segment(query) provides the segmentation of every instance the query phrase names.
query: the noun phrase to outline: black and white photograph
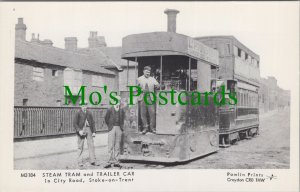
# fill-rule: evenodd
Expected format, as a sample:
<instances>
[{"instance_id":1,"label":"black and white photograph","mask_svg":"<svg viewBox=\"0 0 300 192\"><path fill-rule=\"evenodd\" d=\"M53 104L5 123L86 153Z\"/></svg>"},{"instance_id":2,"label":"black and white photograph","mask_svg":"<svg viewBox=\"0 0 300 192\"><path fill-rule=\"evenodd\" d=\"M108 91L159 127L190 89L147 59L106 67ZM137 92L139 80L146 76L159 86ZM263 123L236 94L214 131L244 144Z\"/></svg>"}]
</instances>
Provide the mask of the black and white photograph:
<instances>
[{"instance_id":1,"label":"black and white photograph","mask_svg":"<svg viewBox=\"0 0 300 192\"><path fill-rule=\"evenodd\" d=\"M7 20L1 19L0 26L7 26L6 46L11 49L9 63L1 62L2 69L9 68L5 77L9 78L10 101L6 103L2 100L10 120L9 133L0 135L9 143L10 171L21 173L21 177L41 176L39 186L44 183L75 185L104 182L109 186L111 181L120 185L133 183L148 176L136 176L139 170L145 175L151 170L167 175L168 171L189 175L188 171L197 171L194 176L187 176L186 182L175 180L181 186L174 191L207 191L208 187L196 188L197 184L186 187L190 177L201 175L201 182L214 183L213 178L204 180L206 171L221 171L224 177L222 182L238 186L276 182L288 191L296 191L299 187L299 131L299 2L191 2L80 2L66 3L51 2L3 3L0 7L7 15ZM118 181L103 178L116 176L122 174ZM224 190L218 186L211 185L213 191ZM291 182L288 188L281 185L287 180ZM5 32L0 32L1 38L5 40ZM171 180L162 184L171 185ZM69 180L62 179L60 173ZM4 150L5 143L0 142ZM159 182L158 177L152 182ZM4 78L4 84L9 82Z\"/></svg>"}]
</instances>

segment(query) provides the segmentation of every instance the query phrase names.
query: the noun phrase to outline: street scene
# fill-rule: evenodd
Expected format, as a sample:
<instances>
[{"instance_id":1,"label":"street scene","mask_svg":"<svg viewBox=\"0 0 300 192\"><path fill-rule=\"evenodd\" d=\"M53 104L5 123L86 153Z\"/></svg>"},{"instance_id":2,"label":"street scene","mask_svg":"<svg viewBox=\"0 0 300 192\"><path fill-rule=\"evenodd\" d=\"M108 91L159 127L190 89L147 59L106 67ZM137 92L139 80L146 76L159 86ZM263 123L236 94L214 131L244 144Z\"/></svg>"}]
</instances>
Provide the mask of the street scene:
<instances>
[{"instance_id":1,"label":"street scene","mask_svg":"<svg viewBox=\"0 0 300 192\"><path fill-rule=\"evenodd\" d=\"M197 191L299 191L299 108L299 11L300 3L289 1L260 2L228 1L213 2L191 1L144 1L113 1L109 2L46 2L40 3L28 2L0 3L1 16L0 22L2 78L1 85L2 94L0 146L2 153L0 168L0 191L75 191L167 191L189 192Z\"/></svg>"},{"instance_id":2,"label":"street scene","mask_svg":"<svg viewBox=\"0 0 300 192\"><path fill-rule=\"evenodd\" d=\"M271 75L261 76L261 69L265 64L261 58L261 53L256 53L234 35L192 36L180 34L177 30L177 20L182 14L180 10L166 8L160 14L166 18L166 31L135 33L120 37L122 44L116 47L107 45L105 36L99 35L97 31L90 31L86 41L89 46L79 47L77 37L71 36L64 37L64 48L55 47L51 39L40 39L40 34L31 33L31 39L27 40L27 26L24 18L18 18L15 25L15 59L14 128L14 169L130 169L159 168L232 169L287 169L290 165L290 90L282 88L277 77Z\"/></svg>"},{"instance_id":3,"label":"street scene","mask_svg":"<svg viewBox=\"0 0 300 192\"><path fill-rule=\"evenodd\" d=\"M179 169L183 168L208 169L289 169L290 157L290 129L289 125L290 121L290 108L284 108L286 109L273 111L260 116L260 134L254 138L242 140L228 148L221 148L215 153L210 154L204 157L180 164L163 164L139 162L140 163L133 162L121 163L123 169L147 169L151 168L158 169ZM30 169L35 170L46 169L77 169L76 158L76 136L68 138L49 139L43 143L50 143L45 147L36 152L34 157L29 154L27 148L39 148L41 142L32 141L26 142L19 142L15 143L15 156L14 163L15 169ZM96 158L101 166L93 166L89 165L87 152L85 155L85 165L82 169L102 169L108 159L107 138L107 133L102 133L95 136L96 152ZM113 169L120 169L118 168L110 168ZM46 150L49 154L45 153Z\"/></svg>"}]
</instances>

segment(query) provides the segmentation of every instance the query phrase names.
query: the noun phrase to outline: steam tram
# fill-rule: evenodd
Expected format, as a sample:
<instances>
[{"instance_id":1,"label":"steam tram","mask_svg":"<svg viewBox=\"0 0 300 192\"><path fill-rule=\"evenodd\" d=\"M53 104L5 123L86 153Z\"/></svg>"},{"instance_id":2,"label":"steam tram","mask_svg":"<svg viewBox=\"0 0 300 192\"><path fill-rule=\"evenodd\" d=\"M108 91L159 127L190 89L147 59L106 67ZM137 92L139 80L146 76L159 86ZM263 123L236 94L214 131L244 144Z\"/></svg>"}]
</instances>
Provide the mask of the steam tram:
<instances>
[{"instance_id":1,"label":"steam tram","mask_svg":"<svg viewBox=\"0 0 300 192\"><path fill-rule=\"evenodd\" d=\"M231 106L222 106L219 110L220 119L219 123L220 127L220 147L227 147L243 138L250 139L259 134L259 99L258 94L260 74L259 65L260 57L232 36L211 36L207 37L200 37L195 39L219 51L219 61L220 63L217 75L217 79L213 80L215 86L224 85L229 89L236 92L238 101L237 105Z\"/></svg>"},{"instance_id":2,"label":"steam tram","mask_svg":"<svg viewBox=\"0 0 300 192\"><path fill-rule=\"evenodd\" d=\"M156 134L142 134L142 127L138 104L137 100L133 105L126 105L129 101L129 91L121 92L122 101L125 105L126 115L121 150L120 160L126 161L130 160L160 162L181 162L191 160L217 151L220 146L227 147L242 138L247 138L257 135L259 131L258 91L259 85L259 56L246 47L233 37L227 36L193 38L176 33L176 10L166 10L168 17L168 32L156 32L130 35L123 38L122 47L122 58L137 63L135 67L135 79L142 75L144 66L151 66L153 75L164 88L157 91L157 96L162 91L174 89L177 94L183 91L193 91L204 92L217 91L220 86L224 85L226 89L237 92L237 105L227 105L219 107L214 104L213 96L208 97L209 105L191 105L190 101L187 105L174 105L169 102L165 105L156 105ZM191 93L184 97L185 102L191 100ZM167 97L168 101L172 100L169 93Z\"/></svg>"},{"instance_id":3,"label":"steam tram","mask_svg":"<svg viewBox=\"0 0 300 192\"><path fill-rule=\"evenodd\" d=\"M214 104L212 96L208 96L209 105L202 105L194 106L189 103L188 105L173 105L169 102L165 105L160 105L156 104L156 134L142 134L141 127L140 115L138 111L138 102L133 105L128 105L125 109L127 110L125 120L123 140L123 144L121 152L121 160L136 160L158 162L177 162L186 161L215 152L219 147L219 125L218 108ZM138 63L136 70L137 77L142 75L144 66L151 66L154 75L158 81L165 89L158 90L157 95L161 91L176 90L176 98L181 91L190 91L209 92L211 89L211 70L216 70L219 61L217 51L187 36L171 32L154 32L148 33L132 35L123 38L122 51L122 57L127 60L134 61ZM125 99L124 103L128 103L128 92L122 92L121 97ZM188 101L192 98L189 95L181 97L183 100ZM167 94L168 101L171 101L171 95Z\"/></svg>"}]
</instances>

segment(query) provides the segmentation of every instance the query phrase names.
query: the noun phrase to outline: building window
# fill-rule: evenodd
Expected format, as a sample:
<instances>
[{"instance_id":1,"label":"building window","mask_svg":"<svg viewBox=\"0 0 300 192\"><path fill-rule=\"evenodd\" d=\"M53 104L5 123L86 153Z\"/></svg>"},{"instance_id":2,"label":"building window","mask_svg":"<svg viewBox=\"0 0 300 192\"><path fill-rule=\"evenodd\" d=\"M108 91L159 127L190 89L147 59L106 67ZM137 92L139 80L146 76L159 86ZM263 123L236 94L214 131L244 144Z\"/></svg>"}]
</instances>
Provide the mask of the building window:
<instances>
[{"instance_id":1,"label":"building window","mask_svg":"<svg viewBox=\"0 0 300 192\"><path fill-rule=\"evenodd\" d=\"M102 76L96 75L92 75L92 86L97 87L103 87L104 85L103 79Z\"/></svg>"},{"instance_id":2,"label":"building window","mask_svg":"<svg viewBox=\"0 0 300 192\"><path fill-rule=\"evenodd\" d=\"M61 106L61 100L56 100L56 106L59 107Z\"/></svg>"},{"instance_id":3,"label":"building window","mask_svg":"<svg viewBox=\"0 0 300 192\"><path fill-rule=\"evenodd\" d=\"M52 70L52 76L57 77L58 75L58 71L56 70Z\"/></svg>"},{"instance_id":4,"label":"building window","mask_svg":"<svg viewBox=\"0 0 300 192\"><path fill-rule=\"evenodd\" d=\"M249 54L245 53L245 60L248 60L248 55Z\"/></svg>"},{"instance_id":5,"label":"building window","mask_svg":"<svg viewBox=\"0 0 300 192\"><path fill-rule=\"evenodd\" d=\"M25 106L27 106L28 102L28 99L23 99L22 105Z\"/></svg>"},{"instance_id":6,"label":"building window","mask_svg":"<svg viewBox=\"0 0 300 192\"><path fill-rule=\"evenodd\" d=\"M38 81L43 81L44 79L44 69L39 67L33 67L33 80Z\"/></svg>"}]
</instances>

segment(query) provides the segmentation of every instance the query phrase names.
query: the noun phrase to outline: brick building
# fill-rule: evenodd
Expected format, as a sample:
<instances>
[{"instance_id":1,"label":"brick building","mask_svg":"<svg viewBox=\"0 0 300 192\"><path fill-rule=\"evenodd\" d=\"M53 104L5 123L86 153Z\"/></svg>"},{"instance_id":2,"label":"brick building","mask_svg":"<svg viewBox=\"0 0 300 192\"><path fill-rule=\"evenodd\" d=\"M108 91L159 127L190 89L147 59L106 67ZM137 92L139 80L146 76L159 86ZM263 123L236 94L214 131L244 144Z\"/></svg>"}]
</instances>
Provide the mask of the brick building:
<instances>
[{"instance_id":1,"label":"brick building","mask_svg":"<svg viewBox=\"0 0 300 192\"><path fill-rule=\"evenodd\" d=\"M260 82L259 97L259 102L260 110L262 113L290 106L290 92L289 90L285 90L281 88L277 85L277 79L274 77L270 76L266 78L261 78Z\"/></svg>"},{"instance_id":2,"label":"brick building","mask_svg":"<svg viewBox=\"0 0 300 192\"><path fill-rule=\"evenodd\" d=\"M31 41L26 41L26 26L23 22L23 18L19 18L15 28L16 32L15 51L15 91L14 106L64 106L65 101L64 92L64 85L69 85L73 94L76 94L82 85L87 86L85 96L87 101L91 91L96 91L100 92L103 98L101 104L105 106L108 104L108 94L104 94L103 87L105 84L110 89L107 91L118 91L119 86L118 77L118 73L121 69L116 63L103 53L99 54L83 53L78 50L76 37L65 37L65 49L54 47L51 40L41 40L33 34ZM96 44L100 42L101 38L97 37L89 38L89 42ZM94 101L99 100L95 96Z\"/></svg>"}]
</instances>

